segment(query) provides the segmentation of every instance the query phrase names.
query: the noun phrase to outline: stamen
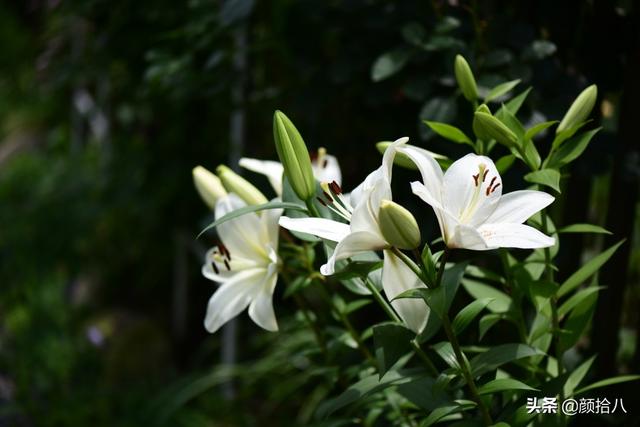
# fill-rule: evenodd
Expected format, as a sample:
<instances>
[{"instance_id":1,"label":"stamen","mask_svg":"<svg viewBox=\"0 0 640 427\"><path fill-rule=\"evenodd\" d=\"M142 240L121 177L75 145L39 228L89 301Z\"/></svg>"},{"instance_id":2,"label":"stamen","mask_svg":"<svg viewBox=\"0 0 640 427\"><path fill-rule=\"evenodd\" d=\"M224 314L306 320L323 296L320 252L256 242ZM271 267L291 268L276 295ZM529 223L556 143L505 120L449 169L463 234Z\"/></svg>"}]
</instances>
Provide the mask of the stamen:
<instances>
[{"instance_id":1,"label":"stamen","mask_svg":"<svg viewBox=\"0 0 640 427\"><path fill-rule=\"evenodd\" d=\"M329 202L330 203L332 203L333 199L329 193L323 190L323 193L325 197Z\"/></svg>"},{"instance_id":2,"label":"stamen","mask_svg":"<svg viewBox=\"0 0 640 427\"><path fill-rule=\"evenodd\" d=\"M328 160L326 159L325 159L322 165L323 168L326 168L328 164Z\"/></svg>"},{"instance_id":3,"label":"stamen","mask_svg":"<svg viewBox=\"0 0 640 427\"><path fill-rule=\"evenodd\" d=\"M472 175L472 176L474 180L474 185L477 186L478 186L478 182L479 174L474 174L476 175Z\"/></svg>"},{"instance_id":4,"label":"stamen","mask_svg":"<svg viewBox=\"0 0 640 427\"><path fill-rule=\"evenodd\" d=\"M490 182L489 187L492 187L497 177L495 175Z\"/></svg>"},{"instance_id":5,"label":"stamen","mask_svg":"<svg viewBox=\"0 0 640 427\"><path fill-rule=\"evenodd\" d=\"M490 186L487 186L486 191L486 196L489 196L491 188Z\"/></svg>"},{"instance_id":6,"label":"stamen","mask_svg":"<svg viewBox=\"0 0 640 427\"><path fill-rule=\"evenodd\" d=\"M487 170L489 169L485 170L484 174L483 175L482 182L484 182L487 175L489 171Z\"/></svg>"},{"instance_id":7,"label":"stamen","mask_svg":"<svg viewBox=\"0 0 640 427\"><path fill-rule=\"evenodd\" d=\"M316 197L316 198L321 204L322 205L326 207L327 207L327 203L321 198L320 197Z\"/></svg>"},{"instance_id":8,"label":"stamen","mask_svg":"<svg viewBox=\"0 0 640 427\"><path fill-rule=\"evenodd\" d=\"M224 263L228 271L232 270L230 268L230 267L229 263L225 258Z\"/></svg>"},{"instance_id":9,"label":"stamen","mask_svg":"<svg viewBox=\"0 0 640 427\"><path fill-rule=\"evenodd\" d=\"M502 183L497 183L493 189L492 188L491 193L493 193L501 184Z\"/></svg>"},{"instance_id":10,"label":"stamen","mask_svg":"<svg viewBox=\"0 0 640 427\"><path fill-rule=\"evenodd\" d=\"M212 268L216 274L219 274L219 270L216 265L214 261L212 261L211 264Z\"/></svg>"},{"instance_id":11,"label":"stamen","mask_svg":"<svg viewBox=\"0 0 640 427\"><path fill-rule=\"evenodd\" d=\"M342 194L342 190L340 186L338 185L336 181L332 181L329 185L330 188L334 194L338 195Z\"/></svg>"}]
</instances>

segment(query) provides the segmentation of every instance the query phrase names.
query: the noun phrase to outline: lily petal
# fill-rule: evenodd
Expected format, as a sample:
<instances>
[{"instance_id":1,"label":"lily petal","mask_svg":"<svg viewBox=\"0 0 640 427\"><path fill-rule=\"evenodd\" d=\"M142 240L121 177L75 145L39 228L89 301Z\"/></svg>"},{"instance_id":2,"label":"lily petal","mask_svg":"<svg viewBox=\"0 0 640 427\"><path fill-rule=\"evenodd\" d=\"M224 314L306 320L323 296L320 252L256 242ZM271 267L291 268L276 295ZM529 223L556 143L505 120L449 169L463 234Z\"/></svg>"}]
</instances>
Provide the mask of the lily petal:
<instances>
[{"instance_id":1,"label":"lily petal","mask_svg":"<svg viewBox=\"0 0 640 427\"><path fill-rule=\"evenodd\" d=\"M477 229L482 236L490 248L509 247L515 248L532 249L548 247L555 245L555 239L544 234L538 230L525 224L511 223L496 223L492 224L484 224Z\"/></svg>"},{"instance_id":2,"label":"lily petal","mask_svg":"<svg viewBox=\"0 0 640 427\"><path fill-rule=\"evenodd\" d=\"M326 154L320 159L315 159L312 163L312 168L315 178L320 182L329 182L335 181L338 185L342 185L342 175L338 160L335 156ZM322 160L322 164L318 163Z\"/></svg>"},{"instance_id":3,"label":"lily petal","mask_svg":"<svg viewBox=\"0 0 640 427\"><path fill-rule=\"evenodd\" d=\"M275 286L277 282L277 266L274 264L270 264L263 282L261 283L258 291L249 307L248 313L251 319L259 326L266 330L274 332L278 330L278 326L273 307L273 294Z\"/></svg>"},{"instance_id":4,"label":"lily petal","mask_svg":"<svg viewBox=\"0 0 640 427\"><path fill-rule=\"evenodd\" d=\"M487 223L522 223L534 214L549 205L554 201L554 197L542 191L526 190L521 190L505 194L501 197L495 210L486 220Z\"/></svg>"},{"instance_id":5,"label":"lily petal","mask_svg":"<svg viewBox=\"0 0 640 427\"><path fill-rule=\"evenodd\" d=\"M347 258L359 253L369 251L383 249L387 244L379 235L365 231L358 231L348 235L337 244L333 253L326 263L321 267L320 272L325 276L333 274L335 271L335 261Z\"/></svg>"},{"instance_id":6,"label":"lily petal","mask_svg":"<svg viewBox=\"0 0 640 427\"><path fill-rule=\"evenodd\" d=\"M267 270L263 268L254 268L256 269L243 270L239 272L222 284L209 300L204 324L206 329L212 333L216 331L225 323L236 316L246 308L258 292L260 285L263 281Z\"/></svg>"},{"instance_id":7,"label":"lily petal","mask_svg":"<svg viewBox=\"0 0 640 427\"><path fill-rule=\"evenodd\" d=\"M268 209L261 212L260 219L262 223L263 236L264 242L269 242L273 248L277 248L278 244L279 220L283 212L283 209ZM276 198L271 201L280 202L280 198Z\"/></svg>"},{"instance_id":8,"label":"lily petal","mask_svg":"<svg viewBox=\"0 0 640 427\"><path fill-rule=\"evenodd\" d=\"M283 228L293 231L311 234L324 239L337 242L343 239L349 234L350 230L349 225L333 220L322 218L292 218L284 216L280 218L279 223Z\"/></svg>"},{"instance_id":9,"label":"lily petal","mask_svg":"<svg viewBox=\"0 0 640 427\"><path fill-rule=\"evenodd\" d=\"M268 179L275 192L278 196L282 196L282 188L283 174L284 170L282 164L276 161L252 159L253 158L241 158L239 161L239 165L244 168L253 172L265 175Z\"/></svg>"},{"instance_id":10,"label":"lily petal","mask_svg":"<svg viewBox=\"0 0 640 427\"><path fill-rule=\"evenodd\" d=\"M496 208L502 192L502 184L500 176L493 162L489 157L469 154L454 162L447 170L443 179L443 195L442 202L446 209L463 223L476 226L484 222L487 218Z\"/></svg>"},{"instance_id":11,"label":"lily petal","mask_svg":"<svg viewBox=\"0 0 640 427\"><path fill-rule=\"evenodd\" d=\"M387 298L391 300L403 292L410 289L421 287L426 287L418 277L397 257L390 250L384 250L384 258L382 274L382 285ZM400 299L391 302L391 304L407 326L418 335L425 327L430 313L430 309L422 299Z\"/></svg>"},{"instance_id":12,"label":"lily petal","mask_svg":"<svg viewBox=\"0 0 640 427\"><path fill-rule=\"evenodd\" d=\"M423 184L427 193L429 194L431 198L441 204L442 202L443 174L441 167L433 157L429 151L410 145L406 145L398 148L398 151L408 156L416 165L421 173Z\"/></svg>"},{"instance_id":13,"label":"lily petal","mask_svg":"<svg viewBox=\"0 0 640 427\"><path fill-rule=\"evenodd\" d=\"M216 246L209 249L206 254L204 263L201 269L201 271L204 277L210 280L220 283L227 281L240 270L255 268L260 266L253 260L242 258L238 256L232 257L232 259L227 261L230 269L227 269L222 255L218 255L220 261L217 261L214 253L220 253L220 249ZM211 263L215 262L217 267L218 272L214 271Z\"/></svg>"},{"instance_id":14,"label":"lily petal","mask_svg":"<svg viewBox=\"0 0 640 427\"><path fill-rule=\"evenodd\" d=\"M261 235L262 229L262 225L259 216L255 213L248 213L218 225L216 229L219 236L231 253L232 259L237 256L241 258L254 259L259 259L266 256L266 250L257 237ZM220 218L226 214L247 205L236 195L231 193L224 197L219 199L216 204L215 217Z\"/></svg>"},{"instance_id":15,"label":"lily petal","mask_svg":"<svg viewBox=\"0 0 640 427\"><path fill-rule=\"evenodd\" d=\"M458 248L474 250L487 250L492 249L485 240L483 235L476 229L472 227L462 224L460 224L454 227L452 236L446 243L449 248Z\"/></svg>"}]
</instances>

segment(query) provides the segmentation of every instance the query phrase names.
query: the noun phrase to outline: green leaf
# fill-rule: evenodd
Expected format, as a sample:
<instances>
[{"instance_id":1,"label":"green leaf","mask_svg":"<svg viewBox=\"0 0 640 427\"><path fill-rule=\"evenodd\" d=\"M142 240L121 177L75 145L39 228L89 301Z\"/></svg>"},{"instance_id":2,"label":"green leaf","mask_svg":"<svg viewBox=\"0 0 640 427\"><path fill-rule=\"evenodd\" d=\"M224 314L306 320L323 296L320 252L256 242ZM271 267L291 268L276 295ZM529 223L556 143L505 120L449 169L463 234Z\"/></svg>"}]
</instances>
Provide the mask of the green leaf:
<instances>
[{"instance_id":1,"label":"green leaf","mask_svg":"<svg viewBox=\"0 0 640 427\"><path fill-rule=\"evenodd\" d=\"M514 113L512 113L510 109L504 105L498 110L502 112L500 117L496 114L500 121L506 125L518 138L520 143L523 140L525 132L524 128L521 122L517 118Z\"/></svg>"},{"instance_id":2,"label":"green leaf","mask_svg":"<svg viewBox=\"0 0 640 427\"><path fill-rule=\"evenodd\" d=\"M509 101L500 108L495 115L498 119L502 120L506 110L510 111L514 115L516 115L532 88L530 87L523 92Z\"/></svg>"},{"instance_id":3,"label":"green leaf","mask_svg":"<svg viewBox=\"0 0 640 427\"><path fill-rule=\"evenodd\" d=\"M400 71L405 66L411 55L409 51L401 48L386 52L377 58L372 67L371 73L371 77L374 82L377 82L385 79Z\"/></svg>"},{"instance_id":4,"label":"green leaf","mask_svg":"<svg viewBox=\"0 0 640 427\"><path fill-rule=\"evenodd\" d=\"M564 385L564 395L567 397L572 397L575 389L581 382L588 372L596 356L592 356L571 372Z\"/></svg>"},{"instance_id":5,"label":"green leaf","mask_svg":"<svg viewBox=\"0 0 640 427\"><path fill-rule=\"evenodd\" d=\"M570 128L565 129L557 133L552 143L552 151L554 151L565 141L570 138L580 129L587 123L586 121L581 123Z\"/></svg>"},{"instance_id":6,"label":"green leaf","mask_svg":"<svg viewBox=\"0 0 640 427\"><path fill-rule=\"evenodd\" d=\"M514 162L516 157L512 154L508 154L500 158L496 161L495 165L497 169L500 174L504 174L512 165Z\"/></svg>"},{"instance_id":7,"label":"green leaf","mask_svg":"<svg viewBox=\"0 0 640 427\"><path fill-rule=\"evenodd\" d=\"M462 309L456 316L453 321L452 326L455 334L458 335L462 332L481 311L486 308L489 303L493 301L493 298L485 298L474 301Z\"/></svg>"},{"instance_id":8,"label":"green leaf","mask_svg":"<svg viewBox=\"0 0 640 427\"><path fill-rule=\"evenodd\" d=\"M557 233L591 233L608 234L612 234L611 232L599 226L591 224L581 223L579 224L574 224L558 229Z\"/></svg>"},{"instance_id":9,"label":"green leaf","mask_svg":"<svg viewBox=\"0 0 640 427\"><path fill-rule=\"evenodd\" d=\"M559 168L569 163L579 157L584 151L593 137L601 128L598 128L591 131L575 136L566 142L557 150L553 152L546 163L548 163L547 167L554 168Z\"/></svg>"},{"instance_id":10,"label":"green leaf","mask_svg":"<svg viewBox=\"0 0 640 427\"><path fill-rule=\"evenodd\" d=\"M560 180L560 174L557 170L551 169L542 169L526 174L524 177L525 181L537 184L544 185L553 189L559 193L561 192L559 184Z\"/></svg>"},{"instance_id":11,"label":"green leaf","mask_svg":"<svg viewBox=\"0 0 640 427\"><path fill-rule=\"evenodd\" d=\"M560 334L559 345L560 351L565 351L574 346L580 338L584 332L589 326L596 306L598 295L597 293L591 293L571 311L569 315L564 322L562 326L563 333Z\"/></svg>"},{"instance_id":12,"label":"green leaf","mask_svg":"<svg viewBox=\"0 0 640 427\"><path fill-rule=\"evenodd\" d=\"M523 141L524 161L529 167L534 170L539 168L541 164L541 158L539 153L535 145L531 139L526 139Z\"/></svg>"},{"instance_id":13,"label":"green leaf","mask_svg":"<svg viewBox=\"0 0 640 427\"><path fill-rule=\"evenodd\" d=\"M477 300L491 299L492 300L487 307L492 313L503 313L508 311L513 300L505 293L493 287L471 279L463 279L462 284L466 291Z\"/></svg>"},{"instance_id":14,"label":"green leaf","mask_svg":"<svg viewBox=\"0 0 640 427\"><path fill-rule=\"evenodd\" d=\"M368 274L375 270L382 268L382 261L359 261L355 260L347 263L345 267L335 273L332 277L338 280L350 279L356 277L366 278Z\"/></svg>"},{"instance_id":15,"label":"green leaf","mask_svg":"<svg viewBox=\"0 0 640 427\"><path fill-rule=\"evenodd\" d=\"M494 99L499 97L509 92L519 84L521 80L517 79L500 84L491 89L485 99L485 102L489 102Z\"/></svg>"},{"instance_id":16,"label":"green leaf","mask_svg":"<svg viewBox=\"0 0 640 427\"><path fill-rule=\"evenodd\" d=\"M424 120L423 122L431 128L435 132L439 135L445 138L454 142L467 144L473 147L473 143L470 138L465 135L463 131L454 126L444 123L437 122L433 121Z\"/></svg>"},{"instance_id":17,"label":"green leaf","mask_svg":"<svg viewBox=\"0 0 640 427\"><path fill-rule=\"evenodd\" d=\"M459 369L460 367L451 343L447 342L439 342L432 346L433 350L443 359L448 366L455 369Z\"/></svg>"},{"instance_id":18,"label":"green leaf","mask_svg":"<svg viewBox=\"0 0 640 427\"><path fill-rule=\"evenodd\" d=\"M528 129L525 133L525 139L531 140L539 133L553 125L559 122L555 120L553 121L548 121L539 123L535 125Z\"/></svg>"},{"instance_id":19,"label":"green leaf","mask_svg":"<svg viewBox=\"0 0 640 427\"><path fill-rule=\"evenodd\" d=\"M452 414L458 413L471 408L472 406L468 405L464 407L458 404L449 404L451 405L444 406L437 408L431 412L427 418L420 424L420 427L428 427L442 420L446 417Z\"/></svg>"},{"instance_id":20,"label":"green leaf","mask_svg":"<svg viewBox=\"0 0 640 427\"><path fill-rule=\"evenodd\" d=\"M272 201L264 204L247 206L235 210L217 219L202 230L197 237L198 238L207 231L221 224L238 217L249 213L272 209L287 209L301 211L307 211L306 207L294 203L284 202Z\"/></svg>"},{"instance_id":21,"label":"green leaf","mask_svg":"<svg viewBox=\"0 0 640 427\"><path fill-rule=\"evenodd\" d=\"M515 343L511 344L504 344L493 347L487 351L476 356L470 361L473 376L477 377L494 369L506 363L519 359L543 354L540 350L524 344Z\"/></svg>"},{"instance_id":22,"label":"green leaf","mask_svg":"<svg viewBox=\"0 0 640 427\"><path fill-rule=\"evenodd\" d=\"M480 318L479 323L479 339L481 340L484 336L497 322L503 318L503 314L495 313L487 314Z\"/></svg>"},{"instance_id":23,"label":"green leaf","mask_svg":"<svg viewBox=\"0 0 640 427\"><path fill-rule=\"evenodd\" d=\"M358 300L352 301L346 304L344 311L345 314L349 314L354 312L372 303L372 300L368 299L360 299Z\"/></svg>"},{"instance_id":24,"label":"green leaf","mask_svg":"<svg viewBox=\"0 0 640 427\"><path fill-rule=\"evenodd\" d=\"M561 297L577 287L598 271L602 266L615 252L624 242L626 240L624 239L609 248L592 259L569 277L560 287L557 295Z\"/></svg>"},{"instance_id":25,"label":"green leaf","mask_svg":"<svg viewBox=\"0 0 640 427\"><path fill-rule=\"evenodd\" d=\"M517 380L509 378L499 378L491 381L483 385L478 388L478 393L481 395L492 394L509 390L521 390L538 391L538 390L523 383Z\"/></svg>"},{"instance_id":26,"label":"green leaf","mask_svg":"<svg viewBox=\"0 0 640 427\"><path fill-rule=\"evenodd\" d=\"M591 286L581 290L575 294L560 306L558 310L558 315L563 316L577 306L588 297L592 294L595 293L604 288L605 287L599 286Z\"/></svg>"},{"instance_id":27,"label":"green leaf","mask_svg":"<svg viewBox=\"0 0 640 427\"><path fill-rule=\"evenodd\" d=\"M400 324L394 323L386 323L373 326L373 335L376 357L379 367L379 374L381 378L388 370L392 368L399 359L406 354L411 351L410 341L415 337L414 333Z\"/></svg>"},{"instance_id":28,"label":"green leaf","mask_svg":"<svg viewBox=\"0 0 640 427\"><path fill-rule=\"evenodd\" d=\"M581 394L587 391L612 385L620 383L639 380L640 379L640 375L623 375L602 380L587 386L576 391L574 394L575 395Z\"/></svg>"}]
</instances>

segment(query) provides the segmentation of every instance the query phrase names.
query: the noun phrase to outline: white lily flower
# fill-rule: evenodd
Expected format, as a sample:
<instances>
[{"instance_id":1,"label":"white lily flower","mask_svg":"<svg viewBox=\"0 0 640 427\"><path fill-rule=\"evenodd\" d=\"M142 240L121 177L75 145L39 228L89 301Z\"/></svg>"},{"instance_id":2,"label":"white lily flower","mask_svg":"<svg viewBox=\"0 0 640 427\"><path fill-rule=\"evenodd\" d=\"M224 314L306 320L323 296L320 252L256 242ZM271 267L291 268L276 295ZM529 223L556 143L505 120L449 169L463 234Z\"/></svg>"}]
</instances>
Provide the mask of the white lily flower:
<instances>
[{"instance_id":1,"label":"white lily flower","mask_svg":"<svg viewBox=\"0 0 640 427\"><path fill-rule=\"evenodd\" d=\"M220 283L220 287L210 298L204 323L207 330L212 333L248 307L249 316L259 326L270 331L277 331L278 327L273 308L272 298L277 279L278 266L280 262L277 252L278 246L278 219L282 213L281 209L264 210L260 215L249 213L230 220L219 225L217 231L222 243L208 250L201 273L208 279ZM216 201L215 217L219 218L232 211L247 206L239 197L232 193Z\"/></svg>"},{"instance_id":2,"label":"white lily flower","mask_svg":"<svg viewBox=\"0 0 640 427\"><path fill-rule=\"evenodd\" d=\"M335 261L348 258L362 252L384 250L382 284L386 295L389 300L409 289L425 286L409 268L388 249L390 246L381 233L378 220L378 213L382 200L392 200L390 183L393 160L396 152L409 138L401 138L393 143L384 153L382 166L372 173L352 193L349 201L342 195L339 186L334 183L328 185L324 184L325 195L329 198L327 206L346 220L348 224L324 218L295 218L281 217L279 222L281 226L290 230L311 234L337 243L333 253L321 268L322 275L330 275L335 272ZM408 327L418 334L424 328L430 311L424 301L416 299L400 299L391 303Z\"/></svg>"},{"instance_id":3,"label":"white lily flower","mask_svg":"<svg viewBox=\"0 0 640 427\"><path fill-rule=\"evenodd\" d=\"M532 249L553 246L555 240L536 229L524 224L527 219L553 202L554 197L544 192L529 190L516 191L502 195L502 180L491 158L474 154L469 154L454 162L444 174L436 161L429 157L417 156L412 151L405 152L417 165L422 175L423 182L411 182L413 192L432 207L436 214L445 244L450 248L462 248L474 250L487 250L503 247Z\"/></svg>"},{"instance_id":4,"label":"white lily flower","mask_svg":"<svg viewBox=\"0 0 640 427\"><path fill-rule=\"evenodd\" d=\"M311 155L311 164L314 176L320 182L335 182L341 185L342 181L342 176L340 167L336 157L327 153L325 147L320 147L316 153ZM268 160L261 160L249 158L241 158L239 162L240 166L250 171L264 175L267 177L277 196L282 196L283 189L282 185L284 168L280 162Z\"/></svg>"}]
</instances>

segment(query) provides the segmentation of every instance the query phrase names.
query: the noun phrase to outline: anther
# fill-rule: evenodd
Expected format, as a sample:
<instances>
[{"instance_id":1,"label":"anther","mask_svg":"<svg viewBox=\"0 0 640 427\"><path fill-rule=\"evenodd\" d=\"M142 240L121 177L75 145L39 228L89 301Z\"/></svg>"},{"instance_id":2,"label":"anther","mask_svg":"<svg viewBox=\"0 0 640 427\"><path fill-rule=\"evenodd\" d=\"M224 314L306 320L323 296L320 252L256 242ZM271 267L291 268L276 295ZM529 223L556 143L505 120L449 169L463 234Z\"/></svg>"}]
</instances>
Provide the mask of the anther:
<instances>
[{"instance_id":1,"label":"anther","mask_svg":"<svg viewBox=\"0 0 640 427\"><path fill-rule=\"evenodd\" d=\"M225 258L224 263L228 271L232 270L230 268L230 267L229 263Z\"/></svg>"},{"instance_id":2,"label":"anther","mask_svg":"<svg viewBox=\"0 0 640 427\"><path fill-rule=\"evenodd\" d=\"M216 274L219 274L219 270L216 265L215 262L212 261L211 264L212 268Z\"/></svg>"},{"instance_id":3,"label":"anther","mask_svg":"<svg viewBox=\"0 0 640 427\"><path fill-rule=\"evenodd\" d=\"M331 190L334 194L338 195L342 194L342 192L341 188L337 183L336 181L332 181L329 185L329 186Z\"/></svg>"},{"instance_id":4,"label":"anther","mask_svg":"<svg viewBox=\"0 0 640 427\"><path fill-rule=\"evenodd\" d=\"M320 197L316 197L316 198L323 206L327 207L327 203L321 198Z\"/></svg>"},{"instance_id":5,"label":"anther","mask_svg":"<svg viewBox=\"0 0 640 427\"><path fill-rule=\"evenodd\" d=\"M472 175L472 176L474 180L474 185L477 186L478 186L478 182L479 174L475 174L477 175Z\"/></svg>"},{"instance_id":6,"label":"anther","mask_svg":"<svg viewBox=\"0 0 640 427\"><path fill-rule=\"evenodd\" d=\"M495 175L490 182L489 187L492 187L497 177Z\"/></svg>"},{"instance_id":7,"label":"anther","mask_svg":"<svg viewBox=\"0 0 640 427\"><path fill-rule=\"evenodd\" d=\"M325 197L329 202L330 203L332 203L333 198L332 198L330 194L323 190L323 193Z\"/></svg>"},{"instance_id":8,"label":"anther","mask_svg":"<svg viewBox=\"0 0 640 427\"><path fill-rule=\"evenodd\" d=\"M491 190L491 194L492 193L502 184L498 183L493 187L493 189Z\"/></svg>"},{"instance_id":9,"label":"anther","mask_svg":"<svg viewBox=\"0 0 640 427\"><path fill-rule=\"evenodd\" d=\"M322 167L325 168L326 168L328 164L328 160L326 158L323 162L323 163Z\"/></svg>"},{"instance_id":10,"label":"anther","mask_svg":"<svg viewBox=\"0 0 640 427\"><path fill-rule=\"evenodd\" d=\"M484 174L483 175L482 182L484 182L489 171L487 170L489 169L485 170Z\"/></svg>"}]
</instances>

